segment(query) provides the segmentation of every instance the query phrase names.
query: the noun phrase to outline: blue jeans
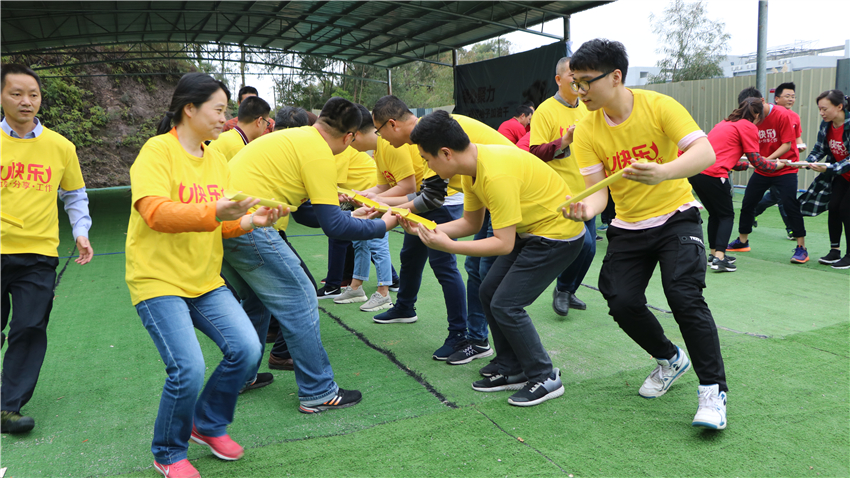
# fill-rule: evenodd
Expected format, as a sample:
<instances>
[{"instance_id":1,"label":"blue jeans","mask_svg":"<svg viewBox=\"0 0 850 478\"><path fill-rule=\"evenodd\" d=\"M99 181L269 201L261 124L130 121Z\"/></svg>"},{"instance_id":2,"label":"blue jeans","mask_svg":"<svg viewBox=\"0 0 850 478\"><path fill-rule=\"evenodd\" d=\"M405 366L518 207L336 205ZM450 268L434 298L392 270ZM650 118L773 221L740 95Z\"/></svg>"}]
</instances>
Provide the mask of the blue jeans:
<instances>
[{"instance_id":1,"label":"blue jeans","mask_svg":"<svg viewBox=\"0 0 850 478\"><path fill-rule=\"evenodd\" d=\"M448 330L452 333L458 332L466 336L467 326L466 301L463 280L457 266L456 255L431 249L422 243L418 236L405 234L400 256L401 263L400 278L400 285L395 306L398 310L413 311L421 283L424 267L427 259L442 288L448 316ZM453 205L422 213L421 216L432 220L439 224L451 221L460 217L462 213L462 205Z\"/></svg>"},{"instance_id":2,"label":"blue jeans","mask_svg":"<svg viewBox=\"0 0 850 478\"><path fill-rule=\"evenodd\" d=\"M387 233L381 238L359 241L354 241L355 259L353 274L352 278L368 282L370 269L370 263L374 261L376 270L378 286L388 286L392 285L392 270Z\"/></svg>"},{"instance_id":3,"label":"blue jeans","mask_svg":"<svg viewBox=\"0 0 850 478\"><path fill-rule=\"evenodd\" d=\"M587 273L595 255L596 249L596 224L595 217L585 222L586 228L583 245L579 254L576 258L557 278L557 289L562 292L569 292L575 294L577 290Z\"/></svg>"},{"instance_id":4,"label":"blue jeans","mask_svg":"<svg viewBox=\"0 0 850 478\"><path fill-rule=\"evenodd\" d=\"M166 367L167 376L154 428L154 436L151 449L156 461L162 464L171 464L186 458L193 423L200 433L207 436L220 436L226 434L226 428L233 420L238 394L262 352L250 322L230 291L224 286L196 298L163 296L139 302L135 308L154 342ZM225 355L201 392L205 373L204 359L195 331L195 327L215 342Z\"/></svg>"},{"instance_id":5,"label":"blue jeans","mask_svg":"<svg viewBox=\"0 0 850 478\"><path fill-rule=\"evenodd\" d=\"M338 389L328 357L321 341L317 298L315 290L300 265L300 260L273 228L259 228L242 236L224 240L224 262L222 270L243 300L243 307L256 329L255 340L264 345L269 322L272 315L277 319L293 360L299 399L303 405L311 406L319 404L336 394ZM261 363L258 359L252 370L255 374Z\"/></svg>"},{"instance_id":6,"label":"blue jeans","mask_svg":"<svg viewBox=\"0 0 850 478\"><path fill-rule=\"evenodd\" d=\"M466 290L467 294L468 326L468 340L485 341L488 336L488 326L479 295L480 285L498 256L482 257L467 256L464 265L467 275L467 283ZM474 241L494 236L489 211L485 210L485 215L482 227L479 232L474 235Z\"/></svg>"}]
</instances>

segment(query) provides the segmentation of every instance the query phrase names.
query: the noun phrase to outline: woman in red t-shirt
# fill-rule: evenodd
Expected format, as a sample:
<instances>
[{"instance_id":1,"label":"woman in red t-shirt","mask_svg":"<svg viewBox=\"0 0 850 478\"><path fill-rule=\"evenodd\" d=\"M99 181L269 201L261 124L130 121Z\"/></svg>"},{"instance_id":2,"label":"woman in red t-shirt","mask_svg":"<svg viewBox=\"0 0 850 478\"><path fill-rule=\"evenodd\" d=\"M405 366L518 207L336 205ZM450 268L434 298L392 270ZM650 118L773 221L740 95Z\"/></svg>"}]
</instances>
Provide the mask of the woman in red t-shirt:
<instances>
[{"instance_id":1,"label":"woman in red t-shirt","mask_svg":"<svg viewBox=\"0 0 850 478\"><path fill-rule=\"evenodd\" d=\"M735 257L725 255L726 248L732 232L734 217L731 183L728 178L729 170L746 170L751 162L754 167L763 171L774 171L783 167L784 164L765 160L759 153L758 128L754 125L759 122L763 106L759 98L746 98L727 118L716 125L708 134L708 139L715 151L716 163L700 173L688 179L709 214L707 234L711 256L709 258L711 269L716 272L730 272L736 270ZM750 162L740 161L744 154Z\"/></svg>"},{"instance_id":2,"label":"woman in red t-shirt","mask_svg":"<svg viewBox=\"0 0 850 478\"><path fill-rule=\"evenodd\" d=\"M812 169L831 177L831 194L828 207L828 227L831 249L827 255L819 259L820 264L831 264L834 269L850 269L850 160L848 153L850 149L850 118L846 113L848 106L848 97L838 90L830 90L820 94L817 98L818 111L823 120L819 129L817 142L806 161L814 162L826 156L829 166L811 166ZM842 257L840 253L840 244L842 228L846 237L846 254Z\"/></svg>"}]
</instances>

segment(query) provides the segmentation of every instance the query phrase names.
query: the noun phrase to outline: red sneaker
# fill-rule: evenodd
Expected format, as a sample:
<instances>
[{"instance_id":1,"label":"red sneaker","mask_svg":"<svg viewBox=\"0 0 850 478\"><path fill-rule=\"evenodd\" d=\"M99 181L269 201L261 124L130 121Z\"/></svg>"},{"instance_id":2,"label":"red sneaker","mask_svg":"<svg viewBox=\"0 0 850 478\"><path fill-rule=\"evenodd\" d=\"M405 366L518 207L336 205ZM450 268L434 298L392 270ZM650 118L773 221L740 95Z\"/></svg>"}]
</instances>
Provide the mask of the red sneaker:
<instances>
[{"instance_id":1,"label":"red sneaker","mask_svg":"<svg viewBox=\"0 0 850 478\"><path fill-rule=\"evenodd\" d=\"M167 465L164 465L154 461L154 468L165 477L170 478L200 478L200 474L186 458L175 463Z\"/></svg>"},{"instance_id":2,"label":"red sneaker","mask_svg":"<svg viewBox=\"0 0 850 478\"><path fill-rule=\"evenodd\" d=\"M232 440L228 434L217 437L212 437L201 435L194 426L191 435L191 440L199 444L205 445L209 447L214 455L221 459L231 461L240 459L244 454L244 449L239 444Z\"/></svg>"}]
</instances>

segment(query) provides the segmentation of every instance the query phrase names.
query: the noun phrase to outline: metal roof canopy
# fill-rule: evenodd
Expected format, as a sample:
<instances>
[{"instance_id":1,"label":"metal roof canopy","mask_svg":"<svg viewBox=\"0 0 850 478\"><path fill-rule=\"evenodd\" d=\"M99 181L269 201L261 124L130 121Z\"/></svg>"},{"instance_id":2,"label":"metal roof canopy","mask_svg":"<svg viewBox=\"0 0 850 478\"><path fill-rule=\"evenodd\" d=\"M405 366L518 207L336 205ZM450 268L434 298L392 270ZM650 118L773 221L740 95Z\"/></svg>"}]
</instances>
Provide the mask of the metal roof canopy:
<instances>
[{"instance_id":1,"label":"metal roof canopy","mask_svg":"<svg viewBox=\"0 0 850 478\"><path fill-rule=\"evenodd\" d=\"M47 50L89 45L109 45L133 43L225 43L279 49L354 63L390 68L414 61L425 61L453 66L428 57L516 31L523 31L560 40L569 38L569 15L611 2L585 1L482 2L477 1L430 2L372 1L279 2L137 1L55 1L45 2L1 1L0 5L2 54L39 54ZM564 18L564 37L535 31L531 27L556 18Z\"/></svg>"}]
</instances>

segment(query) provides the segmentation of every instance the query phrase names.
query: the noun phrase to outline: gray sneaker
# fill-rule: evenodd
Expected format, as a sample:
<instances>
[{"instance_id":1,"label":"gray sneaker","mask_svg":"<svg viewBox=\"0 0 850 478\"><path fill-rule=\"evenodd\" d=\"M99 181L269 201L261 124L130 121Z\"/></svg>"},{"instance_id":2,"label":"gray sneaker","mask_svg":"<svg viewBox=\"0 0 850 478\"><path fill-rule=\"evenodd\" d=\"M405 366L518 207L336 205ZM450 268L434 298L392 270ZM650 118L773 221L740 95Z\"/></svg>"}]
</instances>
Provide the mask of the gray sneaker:
<instances>
[{"instance_id":1,"label":"gray sneaker","mask_svg":"<svg viewBox=\"0 0 850 478\"><path fill-rule=\"evenodd\" d=\"M349 287L345 287L338 297L333 299L334 303L339 304L345 304L359 302L367 302L367 297L362 287L356 290Z\"/></svg>"},{"instance_id":2,"label":"gray sneaker","mask_svg":"<svg viewBox=\"0 0 850 478\"><path fill-rule=\"evenodd\" d=\"M371 296L368 301L360 306L360 311L372 312L380 310L385 309L391 308L393 306L391 298L387 295L386 297L382 296L379 292L374 292Z\"/></svg>"}]
</instances>

